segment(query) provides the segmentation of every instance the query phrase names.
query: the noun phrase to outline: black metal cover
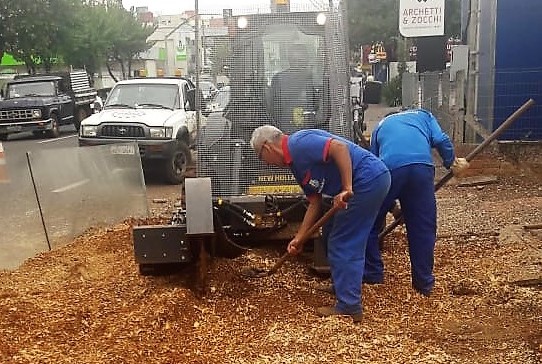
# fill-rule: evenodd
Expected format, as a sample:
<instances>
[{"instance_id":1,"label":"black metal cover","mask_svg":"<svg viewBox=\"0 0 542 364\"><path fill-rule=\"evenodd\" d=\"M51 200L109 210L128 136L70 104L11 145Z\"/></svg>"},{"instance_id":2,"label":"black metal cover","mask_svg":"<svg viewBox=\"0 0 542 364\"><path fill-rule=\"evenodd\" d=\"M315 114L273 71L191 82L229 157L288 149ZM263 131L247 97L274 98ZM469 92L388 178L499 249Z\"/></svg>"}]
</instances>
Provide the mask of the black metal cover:
<instances>
[{"instance_id":1,"label":"black metal cover","mask_svg":"<svg viewBox=\"0 0 542 364\"><path fill-rule=\"evenodd\" d=\"M180 263L191 262L193 258L189 243L186 237L186 225L150 225L148 226L135 226L133 229L134 253L136 262L140 264L175 263Z\"/></svg>"}]
</instances>

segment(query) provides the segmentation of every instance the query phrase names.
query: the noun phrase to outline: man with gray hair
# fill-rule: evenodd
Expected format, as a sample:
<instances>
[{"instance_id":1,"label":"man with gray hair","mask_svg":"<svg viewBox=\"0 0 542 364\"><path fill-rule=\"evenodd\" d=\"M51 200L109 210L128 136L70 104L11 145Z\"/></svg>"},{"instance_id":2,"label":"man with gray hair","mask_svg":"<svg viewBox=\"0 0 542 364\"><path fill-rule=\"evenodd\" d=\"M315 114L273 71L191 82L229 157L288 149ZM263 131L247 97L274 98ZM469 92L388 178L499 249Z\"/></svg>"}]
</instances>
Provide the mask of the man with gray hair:
<instances>
[{"instance_id":1,"label":"man with gray hair","mask_svg":"<svg viewBox=\"0 0 542 364\"><path fill-rule=\"evenodd\" d=\"M328 238L327 253L336 295L336 305L329 307L321 307L317 309L318 316L344 315L351 316L355 322L361 321L362 315L361 288L365 262L365 250L369 233L390 185L390 174L384 163L368 151L350 141L322 130L312 129L304 129L287 136L279 129L270 125L264 125L254 130L250 143L261 161L278 167L289 168L306 195L309 202L308 207L298 232L288 245L288 252L293 255L299 254L303 248L303 243L300 239L316 221L321 213L323 195L334 196L333 205L340 208L330 223L330 230Z\"/></svg>"}]
</instances>

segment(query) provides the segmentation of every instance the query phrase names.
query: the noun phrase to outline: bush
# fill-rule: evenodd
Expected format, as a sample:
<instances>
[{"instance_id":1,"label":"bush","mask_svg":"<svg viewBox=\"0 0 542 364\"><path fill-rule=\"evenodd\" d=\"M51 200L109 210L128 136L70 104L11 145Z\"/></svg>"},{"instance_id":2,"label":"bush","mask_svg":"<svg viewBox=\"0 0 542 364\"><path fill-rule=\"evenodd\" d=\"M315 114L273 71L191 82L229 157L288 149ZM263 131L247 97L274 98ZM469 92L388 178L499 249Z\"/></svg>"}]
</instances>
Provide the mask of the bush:
<instances>
[{"instance_id":1,"label":"bush","mask_svg":"<svg viewBox=\"0 0 542 364\"><path fill-rule=\"evenodd\" d=\"M400 74L392 79L386 84L384 86L382 91L382 95L384 99L388 106L392 106L393 107L402 105L402 78Z\"/></svg>"}]
</instances>

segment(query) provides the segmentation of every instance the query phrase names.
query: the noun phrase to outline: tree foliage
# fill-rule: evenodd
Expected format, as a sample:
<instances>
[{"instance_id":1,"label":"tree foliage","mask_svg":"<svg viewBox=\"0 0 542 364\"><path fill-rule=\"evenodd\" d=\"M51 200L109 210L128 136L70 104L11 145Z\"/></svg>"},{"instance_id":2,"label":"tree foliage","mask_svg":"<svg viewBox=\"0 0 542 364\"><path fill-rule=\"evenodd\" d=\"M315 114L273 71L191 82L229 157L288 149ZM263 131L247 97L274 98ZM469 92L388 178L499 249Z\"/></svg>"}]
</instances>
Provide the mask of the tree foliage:
<instances>
[{"instance_id":1,"label":"tree foliage","mask_svg":"<svg viewBox=\"0 0 542 364\"><path fill-rule=\"evenodd\" d=\"M400 0L346 0L347 3L348 15L349 40L351 49L359 49L361 45L371 44L374 42L381 41L388 46L399 38L399 16ZM460 21L461 0L446 0L445 5L445 34L448 36L456 36L460 35Z\"/></svg>"},{"instance_id":2,"label":"tree foliage","mask_svg":"<svg viewBox=\"0 0 542 364\"><path fill-rule=\"evenodd\" d=\"M132 13L124 9L119 1L111 0L104 3L100 2L79 0L3 0L0 6L0 56L5 52L9 52L17 59L25 62L30 73L35 72L39 62L46 71L50 70L52 60L59 59L72 66L85 68L92 74L105 64L118 63L125 78L129 74L131 61L139 53L152 47L146 40L155 29L140 24Z\"/></svg>"}]
</instances>

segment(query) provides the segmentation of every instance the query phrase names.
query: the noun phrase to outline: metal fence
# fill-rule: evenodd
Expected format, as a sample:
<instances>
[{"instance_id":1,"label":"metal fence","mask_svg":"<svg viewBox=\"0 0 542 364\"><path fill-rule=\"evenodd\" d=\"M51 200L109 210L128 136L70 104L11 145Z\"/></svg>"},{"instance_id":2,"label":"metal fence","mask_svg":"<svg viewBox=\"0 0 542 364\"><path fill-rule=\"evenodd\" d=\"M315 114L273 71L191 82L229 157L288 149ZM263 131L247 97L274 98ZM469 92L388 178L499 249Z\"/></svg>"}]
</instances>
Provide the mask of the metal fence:
<instances>
[{"instance_id":1,"label":"metal fence","mask_svg":"<svg viewBox=\"0 0 542 364\"><path fill-rule=\"evenodd\" d=\"M67 243L90 227L108 225L121 221L129 217L148 217L146 193L140 159L138 155L122 155L112 154L109 145L96 147L46 149L20 156L9 157L9 181L0 185L0 192L2 204L0 210L0 268L11 269L18 267L24 260L37 254Z\"/></svg>"},{"instance_id":2,"label":"metal fence","mask_svg":"<svg viewBox=\"0 0 542 364\"><path fill-rule=\"evenodd\" d=\"M228 81L228 101L221 108L212 97L205 100L207 119L198 144L198 176L211 178L213 195L222 197L246 194L290 194L299 192L299 187L288 170L269 167L260 162L249 144L253 129L265 124L272 124L288 134L301 129L320 128L350 138L352 133L350 108L347 54L346 20L344 9L337 7L329 8L329 1L314 1L310 4L292 6L291 11L272 11L268 9L235 9L224 21L227 31L224 36L205 41L203 70L210 70L201 76L217 80Z\"/></svg>"},{"instance_id":3,"label":"metal fence","mask_svg":"<svg viewBox=\"0 0 542 364\"><path fill-rule=\"evenodd\" d=\"M458 93L463 87L463 82L464 78L459 77L456 82L450 82L449 72L427 72L425 73L404 73L402 80L402 98L404 107L418 107L426 109L432 112L439 121L442 129L452 137L456 132L457 125L462 115L463 105L463 98Z\"/></svg>"},{"instance_id":4,"label":"metal fence","mask_svg":"<svg viewBox=\"0 0 542 364\"><path fill-rule=\"evenodd\" d=\"M454 81L450 81L449 72L403 73L402 89L403 107L421 107L431 111L438 119L443 129L457 142L478 142L496 129L517 109L532 97L537 104L521 117L498 138L502 141L542 141L542 70L509 70L500 72L494 72L490 75L492 82L480 82L480 75L467 79L464 72L458 72Z\"/></svg>"}]
</instances>

